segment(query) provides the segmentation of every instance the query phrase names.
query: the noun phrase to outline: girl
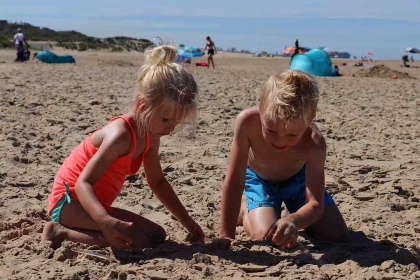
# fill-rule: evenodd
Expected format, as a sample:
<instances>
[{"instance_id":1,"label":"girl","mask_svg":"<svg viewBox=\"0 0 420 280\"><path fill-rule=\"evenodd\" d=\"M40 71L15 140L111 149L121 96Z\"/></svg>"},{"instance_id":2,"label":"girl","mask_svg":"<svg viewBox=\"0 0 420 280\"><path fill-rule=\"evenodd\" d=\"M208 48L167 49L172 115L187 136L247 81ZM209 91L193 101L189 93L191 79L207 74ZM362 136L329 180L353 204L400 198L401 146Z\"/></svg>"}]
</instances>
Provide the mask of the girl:
<instances>
[{"instance_id":1,"label":"girl","mask_svg":"<svg viewBox=\"0 0 420 280\"><path fill-rule=\"evenodd\" d=\"M53 189L48 198L48 212L53 220L45 225L42 239L52 241L52 248L58 248L62 241L66 240L104 247L109 246L137 250L153 246L164 241L166 237L165 231L162 227L147 219L129 211L110 206L121 191L126 175L135 174L143 163L148 184L157 197L178 220L186 227L193 241L204 241L204 234L201 228L188 214L162 173L158 153L161 136L169 135L180 122L195 117L197 105L196 101L197 85L192 75L175 62L177 52L175 47L163 45L147 51L145 55L145 63L139 70L134 105L129 113L112 119L107 125L93 133L78 146L63 163L55 177Z\"/></svg>"}]
</instances>

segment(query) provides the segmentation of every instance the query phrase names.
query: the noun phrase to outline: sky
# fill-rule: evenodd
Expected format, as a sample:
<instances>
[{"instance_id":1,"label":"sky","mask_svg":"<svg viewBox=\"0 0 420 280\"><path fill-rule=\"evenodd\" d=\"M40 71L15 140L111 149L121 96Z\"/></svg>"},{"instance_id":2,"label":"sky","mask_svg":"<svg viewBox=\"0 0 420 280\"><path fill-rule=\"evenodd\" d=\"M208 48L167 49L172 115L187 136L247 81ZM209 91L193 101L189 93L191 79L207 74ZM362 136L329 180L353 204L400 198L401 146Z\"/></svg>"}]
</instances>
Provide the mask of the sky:
<instances>
[{"instance_id":1,"label":"sky","mask_svg":"<svg viewBox=\"0 0 420 280\"><path fill-rule=\"evenodd\" d=\"M251 51L281 52L286 45L292 46L297 38L301 45L309 48L324 47L331 51L346 51L358 57L372 51L376 58L399 59L407 47L420 47L420 0L301 0L297 1L269 0L250 1L246 0L176 1L171 0L147 1L130 0L126 1L104 0L100 1L78 0L66 1L0 0L0 19L16 22L23 21L37 26L50 28L58 31L75 30L90 36L100 37L127 36L152 40L156 35L171 43L205 47L205 36L210 36L218 48L225 49L235 47L239 50L244 49Z\"/></svg>"}]
</instances>

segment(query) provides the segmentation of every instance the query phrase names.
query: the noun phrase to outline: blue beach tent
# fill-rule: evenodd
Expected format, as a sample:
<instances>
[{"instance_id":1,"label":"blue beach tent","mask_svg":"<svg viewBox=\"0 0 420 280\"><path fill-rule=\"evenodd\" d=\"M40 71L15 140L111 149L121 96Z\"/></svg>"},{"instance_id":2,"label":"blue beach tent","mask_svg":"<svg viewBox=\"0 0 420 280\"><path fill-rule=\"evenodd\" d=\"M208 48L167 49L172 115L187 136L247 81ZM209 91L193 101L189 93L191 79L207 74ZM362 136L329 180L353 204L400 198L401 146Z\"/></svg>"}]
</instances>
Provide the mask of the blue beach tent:
<instances>
[{"instance_id":1,"label":"blue beach tent","mask_svg":"<svg viewBox=\"0 0 420 280\"><path fill-rule=\"evenodd\" d=\"M300 54L296 54L291 60L290 69L295 70L299 70L304 71L317 76L337 76L337 73L332 64L329 56L326 52L321 49L317 48L318 49L312 49L305 53Z\"/></svg>"},{"instance_id":2,"label":"blue beach tent","mask_svg":"<svg viewBox=\"0 0 420 280\"><path fill-rule=\"evenodd\" d=\"M177 61L179 62L183 62L187 61L191 62L191 59L194 57L200 57L205 55L205 54L201 49L190 46L191 47L184 48L182 47L177 49L178 59Z\"/></svg>"},{"instance_id":3,"label":"blue beach tent","mask_svg":"<svg viewBox=\"0 0 420 280\"><path fill-rule=\"evenodd\" d=\"M42 51L37 54L37 59L38 59L43 62L48 63L75 63L75 59L70 55L65 55L59 56L50 51L46 50Z\"/></svg>"}]
</instances>

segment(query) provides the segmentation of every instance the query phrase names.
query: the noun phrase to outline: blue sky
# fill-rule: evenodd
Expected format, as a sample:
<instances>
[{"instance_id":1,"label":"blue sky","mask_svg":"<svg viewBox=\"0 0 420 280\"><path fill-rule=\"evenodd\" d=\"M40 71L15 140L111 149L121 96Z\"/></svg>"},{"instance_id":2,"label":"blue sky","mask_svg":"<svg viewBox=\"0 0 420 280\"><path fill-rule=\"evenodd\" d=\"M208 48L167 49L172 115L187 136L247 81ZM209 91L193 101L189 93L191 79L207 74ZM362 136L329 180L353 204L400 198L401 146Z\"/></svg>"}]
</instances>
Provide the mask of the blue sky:
<instances>
[{"instance_id":1,"label":"blue sky","mask_svg":"<svg viewBox=\"0 0 420 280\"><path fill-rule=\"evenodd\" d=\"M204 47L206 35L210 35L218 47L244 49L259 51L279 52L287 45L293 45L297 37L302 46L313 47L325 46L330 50L347 51L354 55L359 56L369 52L374 52L377 58L400 58L406 47L420 47L420 0L350 0L321 0L315 1L309 0L289 1L273 0L249 1L245 0L179 1L162 0L156 1L111 1L107 0L97 1L78 0L66 1L0 0L0 18L12 21L24 21L32 24L57 30L76 30L91 36L104 37L121 35L151 39L157 35L169 41Z\"/></svg>"}]
</instances>

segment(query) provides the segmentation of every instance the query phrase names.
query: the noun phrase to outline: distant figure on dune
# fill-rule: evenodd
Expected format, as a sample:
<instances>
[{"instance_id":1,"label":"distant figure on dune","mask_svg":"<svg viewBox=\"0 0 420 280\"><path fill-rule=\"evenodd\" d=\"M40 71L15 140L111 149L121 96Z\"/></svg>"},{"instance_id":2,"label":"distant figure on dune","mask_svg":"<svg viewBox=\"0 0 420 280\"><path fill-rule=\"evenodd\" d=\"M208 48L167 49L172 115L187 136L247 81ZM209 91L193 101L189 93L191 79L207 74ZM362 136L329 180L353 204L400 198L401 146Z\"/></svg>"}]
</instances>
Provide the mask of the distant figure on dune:
<instances>
[{"instance_id":1,"label":"distant figure on dune","mask_svg":"<svg viewBox=\"0 0 420 280\"><path fill-rule=\"evenodd\" d=\"M408 60L408 55L403 55L402 58L403 62L403 66L405 67L409 67L408 63L409 59Z\"/></svg>"},{"instance_id":2,"label":"distant figure on dune","mask_svg":"<svg viewBox=\"0 0 420 280\"><path fill-rule=\"evenodd\" d=\"M16 47L17 55L15 61L20 62L18 61L22 62L25 61L24 54L24 49L25 45L27 48L28 44L24 35L22 32L21 28L19 28L18 27L17 32L14 36L14 42Z\"/></svg>"},{"instance_id":3,"label":"distant figure on dune","mask_svg":"<svg viewBox=\"0 0 420 280\"><path fill-rule=\"evenodd\" d=\"M206 39L206 45L204 49L205 51L207 48L208 52L208 62L207 66L209 69L210 65L211 63L212 65L212 67L215 68L215 66L214 62L213 57L217 52L217 50L215 44L211 39L210 36L207 36Z\"/></svg>"},{"instance_id":4,"label":"distant figure on dune","mask_svg":"<svg viewBox=\"0 0 420 280\"><path fill-rule=\"evenodd\" d=\"M162 172L159 155L160 137L170 134L180 122L195 119L197 108L196 96L198 91L196 82L191 74L176 61L177 51L175 47L164 45L145 51L145 63L139 70L133 105L128 113L112 118L107 124L90 135L70 153L56 174L51 193L48 198L48 215L53 219L44 226L43 240L51 241L51 247L56 248L65 240L103 247L109 246L139 251L147 247L152 247L165 241L166 233L161 226L133 212L111 206L120 193L127 175L135 175L143 163L145 176L149 186L155 195L187 230L191 241L204 242L204 234L202 229L192 218L184 207Z\"/></svg>"},{"instance_id":5,"label":"distant figure on dune","mask_svg":"<svg viewBox=\"0 0 420 280\"><path fill-rule=\"evenodd\" d=\"M334 241L348 241L348 230L344 220L332 197L325 188L325 173L324 168L327 152L326 142L321 132L313 121L316 113L319 96L318 84L312 76L304 72L295 70L288 70L281 73L271 76L266 83L262 92L258 106L244 110L238 116L235 122L233 141L230 153L228 168L222 191L221 212L219 239L212 242L215 247L224 248L237 244L235 237L235 225L243 225L247 234L256 240L270 240L282 249L291 248L297 241L300 229L305 229L310 235L322 239ZM281 213L283 202L289 213Z\"/></svg>"}]
</instances>

